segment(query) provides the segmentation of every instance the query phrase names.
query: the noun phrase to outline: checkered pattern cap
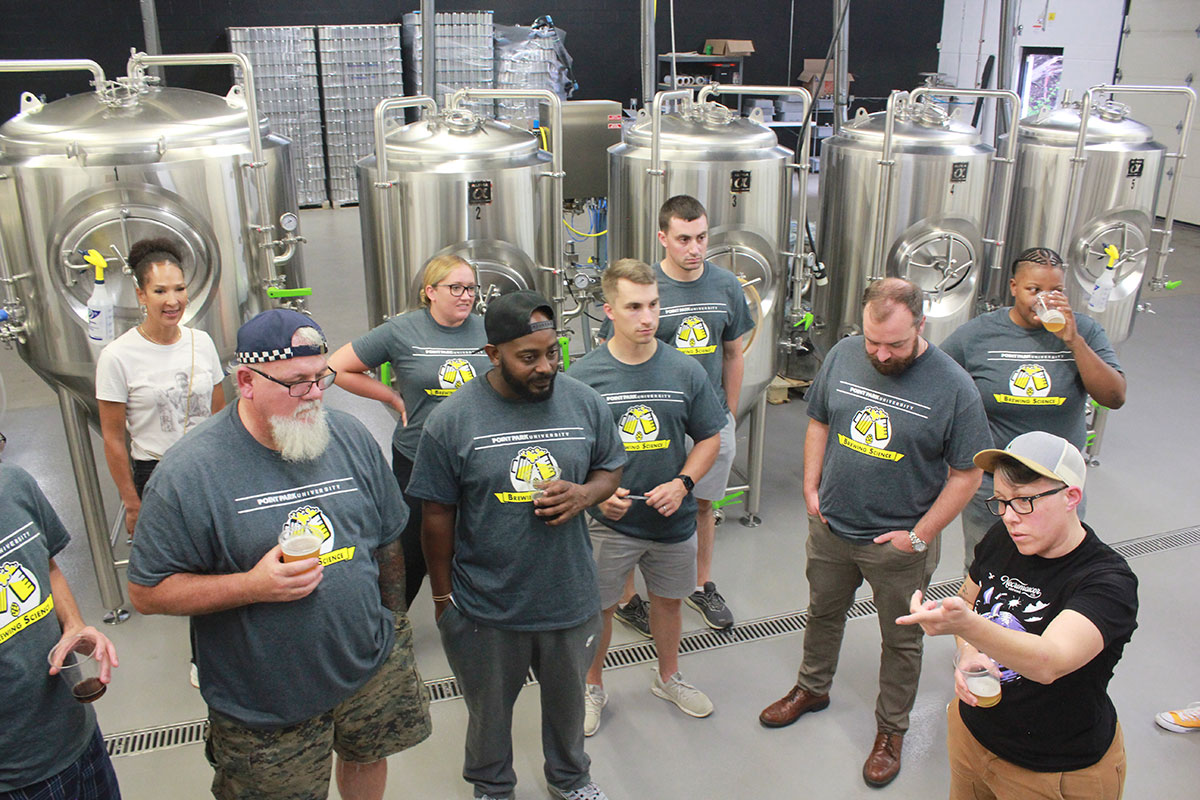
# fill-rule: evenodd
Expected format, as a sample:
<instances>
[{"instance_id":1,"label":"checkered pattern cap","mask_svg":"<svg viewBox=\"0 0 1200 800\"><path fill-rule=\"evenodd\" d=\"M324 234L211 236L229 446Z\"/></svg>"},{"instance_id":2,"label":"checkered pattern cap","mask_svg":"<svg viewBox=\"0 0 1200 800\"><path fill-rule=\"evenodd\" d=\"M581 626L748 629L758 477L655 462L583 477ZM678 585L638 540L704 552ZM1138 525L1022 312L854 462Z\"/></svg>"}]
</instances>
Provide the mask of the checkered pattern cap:
<instances>
[{"instance_id":1,"label":"checkered pattern cap","mask_svg":"<svg viewBox=\"0 0 1200 800\"><path fill-rule=\"evenodd\" d=\"M489 344L498 345L544 329L555 331L554 312L548 300L540 294L533 291L523 290L502 295L489 303L485 316L485 329ZM530 317L537 310L543 311L549 320L530 321Z\"/></svg>"},{"instance_id":2,"label":"checkered pattern cap","mask_svg":"<svg viewBox=\"0 0 1200 800\"><path fill-rule=\"evenodd\" d=\"M238 332L236 354L238 363L243 364L263 363L313 355L320 355L329 351L321 328L311 317L291 309L273 308L260 313L241 326ZM292 338L296 331L304 327L313 328L322 335L322 343L318 345L292 345Z\"/></svg>"},{"instance_id":3,"label":"checkered pattern cap","mask_svg":"<svg viewBox=\"0 0 1200 800\"><path fill-rule=\"evenodd\" d=\"M1073 486L1083 488L1086 476L1086 463L1079 449L1063 438L1043 431L1032 431L1014 438L1005 449L990 449L979 452L974 458L975 465L988 472L993 472L998 462L1005 457L1014 459L1040 475Z\"/></svg>"}]
</instances>

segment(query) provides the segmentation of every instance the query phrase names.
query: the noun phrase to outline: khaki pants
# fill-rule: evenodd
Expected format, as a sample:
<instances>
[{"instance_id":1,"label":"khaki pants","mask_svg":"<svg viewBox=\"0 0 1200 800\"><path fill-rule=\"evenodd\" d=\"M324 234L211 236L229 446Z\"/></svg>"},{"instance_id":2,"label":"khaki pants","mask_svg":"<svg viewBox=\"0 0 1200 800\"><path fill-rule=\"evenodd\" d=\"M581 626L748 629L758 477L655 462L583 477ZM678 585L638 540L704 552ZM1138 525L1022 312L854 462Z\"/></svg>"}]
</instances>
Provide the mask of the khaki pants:
<instances>
[{"instance_id":1,"label":"khaki pants","mask_svg":"<svg viewBox=\"0 0 1200 800\"><path fill-rule=\"evenodd\" d=\"M912 592L926 589L940 557L940 536L921 554L902 552L891 544L854 544L835 535L821 519L810 515L806 573L810 588L809 619L805 632L803 661L798 674L798 685L812 694L828 694L837 665L847 612L864 577L872 588L882 638L879 689L876 706L877 727L880 732L900 734L906 733L919 682L924 634L919 626L899 626L894 619L908 613Z\"/></svg>"},{"instance_id":2,"label":"khaki pants","mask_svg":"<svg viewBox=\"0 0 1200 800\"><path fill-rule=\"evenodd\" d=\"M1126 768L1126 758L1121 727L1118 721L1112 744L1099 762L1087 768L1064 772L1037 772L1020 767L999 757L981 745L965 726L959 713L959 705L956 699L948 706L948 751L951 773L950 800L1118 800L1122 797Z\"/></svg>"}]
</instances>

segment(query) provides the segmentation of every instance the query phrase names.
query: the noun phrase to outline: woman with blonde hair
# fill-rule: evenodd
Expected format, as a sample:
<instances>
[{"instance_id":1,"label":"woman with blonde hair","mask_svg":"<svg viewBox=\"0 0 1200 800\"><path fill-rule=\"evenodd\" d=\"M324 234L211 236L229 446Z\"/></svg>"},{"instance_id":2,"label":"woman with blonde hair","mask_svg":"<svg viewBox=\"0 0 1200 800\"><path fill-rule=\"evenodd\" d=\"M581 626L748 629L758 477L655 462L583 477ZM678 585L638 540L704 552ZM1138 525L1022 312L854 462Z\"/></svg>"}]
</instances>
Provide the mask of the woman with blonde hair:
<instances>
[{"instance_id":1,"label":"woman with blonde hair","mask_svg":"<svg viewBox=\"0 0 1200 800\"><path fill-rule=\"evenodd\" d=\"M406 490L424 421L437 405L467 382L490 369L490 361L482 349L487 340L481 315L473 313L479 288L473 267L458 256L444 255L433 258L423 272L420 308L397 315L336 351L329 359L329 366L337 372L336 383L354 394L380 401L401 415L393 435L393 471L410 509L409 521L401 537L405 561L406 605L410 607L427 572L420 542L421 500L408 497ZM390 361L393 378L392 388L364 373Z\"/></svg>"}]
</instances>

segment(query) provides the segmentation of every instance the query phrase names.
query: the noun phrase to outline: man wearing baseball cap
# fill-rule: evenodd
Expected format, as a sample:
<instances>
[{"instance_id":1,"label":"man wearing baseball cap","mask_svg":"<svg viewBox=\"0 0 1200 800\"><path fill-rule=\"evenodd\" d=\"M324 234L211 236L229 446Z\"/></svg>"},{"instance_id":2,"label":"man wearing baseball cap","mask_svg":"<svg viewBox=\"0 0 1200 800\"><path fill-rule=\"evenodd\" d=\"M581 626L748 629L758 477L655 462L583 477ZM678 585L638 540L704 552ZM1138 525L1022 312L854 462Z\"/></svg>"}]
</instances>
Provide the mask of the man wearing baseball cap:
<instances>
[{"instance_id":1,"label":"man wearing baseball cap","mask_svg":"<svg viewBox=\"0 0 1200 800\"><path fill-rule=\"evenodd\" d=\"M954 634L958 643L955 689L960 702L948 707L951 800L981 797L1011 798L1048 797L1114 800L1122 795L1125 771L1123 736L1106 686L1136 626L1137 580L1124 558L1103 542L1077 515L1086 475L1085 459L1068 440L1037 430L1017 437L1003 450L987 449L974 456L976 465L995 476L994 494L986 503L997 520L980 543L959 595L936 604L914 593L910 614L897 619L897 624L919 624L928 635ZM1000 678L1000 702L987 708L968 687L961 670L982 666Z\"/></svg>"},{"instance_id":2,"label":"man wearing baseball cap","mask_svg":"<svg viewBox=\"0 0 1200 800\"><path fill-rule=\"evenodd\" d=\"M469 714L463 775L479 798L511 798L515 787L511 730L512 708L531 668L540 683L545 777L552 795L569 800L604 800L605 795L591 779L584 744L584 685L600 630L597 578L583 511L614 494L626 457L608 406L596 391L566 375L557 375L560 353L553 311L544 296L520 290L492 300L485 315L486 351L494 368L447 398L428 418L417 451L408 494L424 500L422 538L437 620L447 658L464 696Z\"/></svg>"},{"instance_id":3,"label":"man wearing baseball cap","mask_svg":"<svg viewBox=\"0 0 1200 800\"><path fill-rule=\"evenodd\" d=\"M209 708L210 729L206 754L215 771L212 791L217 798L324 797L328 792L331 751L337 751L337 783L342 798L383 798L387 756L423 741L431 731L427 694L414 663L411 628L405 614L403 560L398 540L409 511L373 436L352 416L323 409L323 394L333 383L324 336L314 320L293 310L271 308L245 323L237 333L236 400L171 447L146 488L129 567L129 597L140 612L191 616L195 632L201 692ZM289 562L281 555L283 534L299 530L320 539L319 555Z\"/></svg>"}]
</instances>

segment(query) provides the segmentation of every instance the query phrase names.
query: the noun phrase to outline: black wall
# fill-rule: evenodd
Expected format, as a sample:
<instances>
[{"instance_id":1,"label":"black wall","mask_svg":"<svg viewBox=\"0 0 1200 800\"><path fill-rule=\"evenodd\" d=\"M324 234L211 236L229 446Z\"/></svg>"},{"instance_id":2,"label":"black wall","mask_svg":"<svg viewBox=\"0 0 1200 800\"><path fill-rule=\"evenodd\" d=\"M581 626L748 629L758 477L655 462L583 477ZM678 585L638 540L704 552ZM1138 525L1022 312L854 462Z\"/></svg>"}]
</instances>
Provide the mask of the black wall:
<instances>
[{"instance_id":1,"label":"black wall","mask_svg":"<svg viewBox=\"0 0 1200 800\"><path fill-rule=\"evenodd\" d=\"M550 13L558 27L565 29L580 88L574 99L608 98L623 101L640 94L639 0L452 0L437 3L439 11L495 9L498 24L530 24L537 16ZM99 62L111 78L124 75L130 47L145 47L138 0L50 0L0 0L0 58L90 58ZM418 0L397 3L378 0L158 0L157 7L163 53L227 51L226 27L237 26L393 23L419 6ZM918 72L936 70L942 17L941 2L901 2L897 0L852 0L850 16L850 69L856 79L851 91L862 98L883 98L892 88L911 88L919 83ZM706 38L753 39L757 52L747 59L743 80L748 83L786 84L791 0L677 0L676 41L679 51L699 49ZM792 79L800 71L803 58L824 57L833 31L831 0L795 0ZM20 91L29 90L52 99L87 89L88 76L50 73L39 75L0 75L0 120L18 112ZM224 93L230 84L228 68L169 68L166 78L170 84ZM657 33L660 53L670 51L669 3L660 0Z\"/></svg>"}]
</instances>

